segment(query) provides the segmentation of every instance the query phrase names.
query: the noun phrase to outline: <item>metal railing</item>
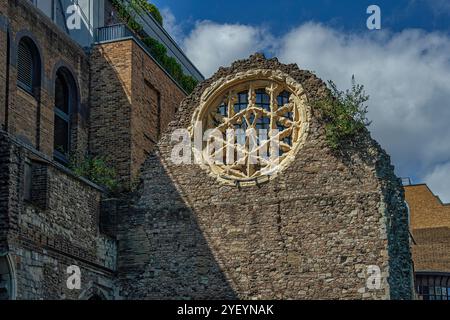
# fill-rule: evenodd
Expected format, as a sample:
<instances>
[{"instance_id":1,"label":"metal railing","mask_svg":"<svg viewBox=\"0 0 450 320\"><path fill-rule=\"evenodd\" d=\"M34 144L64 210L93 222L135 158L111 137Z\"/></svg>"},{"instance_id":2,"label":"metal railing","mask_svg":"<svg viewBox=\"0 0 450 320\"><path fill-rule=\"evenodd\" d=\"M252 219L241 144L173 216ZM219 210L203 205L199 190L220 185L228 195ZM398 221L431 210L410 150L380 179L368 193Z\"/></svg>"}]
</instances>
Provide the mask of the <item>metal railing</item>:
<instances>
[{"instance_id":1,"label":"metal railing","mask_svg":"<svg viewBox=\"0 0 450 320\"><path fill-rule=\"evenodd\" d=\"M118 40L125 38L132 37L134 37L133 33L128 28L125 24L116 24L114 25L107 26L105 27L97 28L95 34L95 41L98 42L104 42Z\"/></svg>"},{"instance_id":2,"label":"metal railing","mask_svg":"<svg viewBox=\"0 0 450 320\"><path fill-rule=\"evenodd\" d=\"M185 90L178 81L174 79L172 75L160 64L152 54L150 48L141 40L124 24L117 24L113 25L97 28L95 32L95 42L98 43L118 41L125 39L133 38L138 44L153 60L168 76L170 78L177 84L179 88L185 92Z\"/></svg>"},{"instance_id":3,"label":"metal railing","mask_svg":"<svg viewBox=\"0 0 450 320\"><path fill-rule=\"evenodd\" d=\"M412 184L412 179L408 177L403 177L402 179L401 177L402 185L405 186L411 186Z\"/></svg>"}]
</instances>

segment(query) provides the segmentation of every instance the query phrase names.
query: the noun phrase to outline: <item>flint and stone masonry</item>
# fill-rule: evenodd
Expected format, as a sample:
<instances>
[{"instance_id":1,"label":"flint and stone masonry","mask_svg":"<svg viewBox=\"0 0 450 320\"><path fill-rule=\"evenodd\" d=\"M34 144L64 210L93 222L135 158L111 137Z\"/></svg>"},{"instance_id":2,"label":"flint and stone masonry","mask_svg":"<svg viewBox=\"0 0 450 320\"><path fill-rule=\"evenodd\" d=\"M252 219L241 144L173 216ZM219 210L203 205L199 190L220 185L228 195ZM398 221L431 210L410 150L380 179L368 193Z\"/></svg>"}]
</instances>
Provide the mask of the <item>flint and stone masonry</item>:
<instances>
[{"instance_id":1,"label":"flint and stone masonry","mask_svg":"<svg viewBox=\"0 0 450 320\"><path fill-rule=\"evenodd\" d=\"M296 65L283 65L275 59L266 60L262 55L255 55L246 60L238 61L228 68L222 68L210 79L199 85L191 95L185 99L154 153L147 159L142 172L142 183L120 216L118 240L120 295L132 299L194 298L291 299L410 299L413 295L413 279L406 208L401 183L394 173L389 157L371 137L368 132L362 134L339 155L327 146L323 124L314 103L325 94L326 87L322 81L309 72L300 70ZM304 88L312 113L310 120L308 137L290 165L274 179L266 183L242 187L223 183L196 164L175 165L170 159L175 142L171 141L171 131L190 127L193 115L199 106L202 93L216 81L243 72L260 69L280 70L294 79ZM367 284L369 266L378 266L381 271L381 286L377 289L370 289Z\"/></svg>"}]
</instances>

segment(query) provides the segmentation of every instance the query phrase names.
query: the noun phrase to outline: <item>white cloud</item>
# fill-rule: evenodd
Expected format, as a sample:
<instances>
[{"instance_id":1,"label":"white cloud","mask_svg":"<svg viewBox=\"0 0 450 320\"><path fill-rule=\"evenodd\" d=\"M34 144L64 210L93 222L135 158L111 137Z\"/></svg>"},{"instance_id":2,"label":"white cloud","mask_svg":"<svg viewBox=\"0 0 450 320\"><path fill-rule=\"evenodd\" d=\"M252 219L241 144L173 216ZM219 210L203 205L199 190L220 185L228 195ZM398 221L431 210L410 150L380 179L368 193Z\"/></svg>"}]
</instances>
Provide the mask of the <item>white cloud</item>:
<instances>
[{"instance_id":1,"label":"white cloud","mask_svg":"<svg viewBox=\"0 0 450 320\"><path fill-rule=\"evenodd\" d=\"M408 30L394 34L374 32L368 32L362 35L344 34L321 25L309 23L295 29L285 36L277 53L282 62L297 62L301 68L313 70L323 79L332 79L342 88L348 87L351 76L355 74L357 81L364 84L371 97L369 111L369 116L373 122L371 131L392 156L399 175L424 177L439 163L450 161L450 37L437 33L428 33L417 30Z\"/></svg>"},{"instance_id":2,"label":"white cloud","mask_svg":"<svg viewBox=\"0 0 450 320\"><path fill-rule=\"evenodd\" d=\"M197 22L191 32L181 42L188 56L206 76L210 76L221 66L225 66L237 59L246 58L249 54L259 51L273 52L284 63L297 63L300 68L314 71L322 79L335 81L341 89L349 87L352 74L356 76L357 82L364 84L367 92L371 97L369 104L369 117L373 122L371 129L373 135L391 155L398 175L414 177L416 182L424 181L429 183L443 199L447 199L450 187L445 181L450 181L450 170L444 170L440 163L450 163L450 37L444 34L411 29L398 33L386 31L365 32L356 34L339 31L317 23L304 23L278 39L263 27L234 24L220 24L209 21Z\"/></svg>"},{"instance_id":3,"label":"white cloud","mask_svg":"<svg viewBox=\"0 0 450 320\"><path fill-rule=\"evenodd\" d=\"M429 186L434 193L440 196L441 200L445 203L450 203L450 162L442 165L436 166L432 172L423 179Z\"/></svg>"},{"instance_id":4,"label":"white cloud","mask_svg":"<svg viewBox=\"0 0 450 320\"><path fill-rule=\"evenodd\" d=\"M202 21L197 23L195 27L189 35L183 42L183 46L187 55L202 72L206 76L210 76L221 66L228 65L237 59L246 58L251 54L266 48L268 43L271 43L271 35L262 28L236 24L219 24L209 21Z\"/></svg>"},{"instance_id":5,"label":"white cloud","mask_svg":"<svg viewBox=\"0 0 450 320\"><path fill-rule=\"evenodd\" d=\"M170 8L166 7L160 10L164 23L164 28L172 37L177 43L181 43L183 41L184 37L182 26L178 24L176 18Z\"/></svg>"}]
</instances>

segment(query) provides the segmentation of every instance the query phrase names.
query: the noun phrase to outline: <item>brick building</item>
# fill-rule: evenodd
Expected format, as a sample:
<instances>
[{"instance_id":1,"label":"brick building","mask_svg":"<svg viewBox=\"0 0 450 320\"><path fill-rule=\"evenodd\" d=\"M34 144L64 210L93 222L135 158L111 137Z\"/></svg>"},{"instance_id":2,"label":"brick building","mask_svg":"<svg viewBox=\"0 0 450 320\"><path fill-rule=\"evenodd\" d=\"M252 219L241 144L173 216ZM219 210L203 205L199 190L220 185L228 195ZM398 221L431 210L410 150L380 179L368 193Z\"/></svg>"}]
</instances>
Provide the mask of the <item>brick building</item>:
<instances>
[{"instance_id":1,"label":"brick building","mask_svg":"<svg viewBox=\"0 0 450 320\"><path fill-rule=\"evenodd\" d=\"M107 207L109 195L104 188L76 175L67 168L69 157L83 156L88 153L97 156L108 156L125 189L137 176L140 167L186 94L179 84L151 56L137 38L119 36L107 39L92 39L90 48L85 48L86 38L68 33L55 24L60 20L53 13L53 8L47 7L48 1L14 1L1 1L0 6L0 174L1 178L0 205L0 293L2 298L29 299L86 299L94 296L112 300L115 296L114 283L117 272L117 243L115 237L101 221L105 221L102 208ZM83 291L71 291L66 288L67 268L72 265L79 266L83 273ZM104 16L112 16L112 6L103 4ZM105 24L95 20L98 28L109 29ZM96 5L102 1L88 2ZM126 28L116 24L114 28Z\"/></svg>"},{"instance_id":2,"label":"brick building","mask_svg":"<svg viewBox=\"0 0 450 320\"><path fill-rule=\"evenodd\" d=\"M4 299L125 299L235 298L354 299L410 299L413 295L413 280L406 206L400 180L395 176L388 156L366 131L340 155L333 153L326 143L323 124L313 104L327 93L324 83L309 72L256 55L223 68L206 81L152 16L138 13L128 25L141 26L132 32L122 21L116 6L127 1L84 1L82 27L78 31L66 30L57 6L66 1L50 1L53 5L37 0L10 0L0 2L0 295ZM187 128L188 140L195 136L195 122L204 128L278 128L282 155L277 174L263 172L269 168L249 163L226 165L187 163L175 164L171 159L174 143L170 133ZM69 169L72 160L86 156L107 158L107 165L116 171L121 193L114 193ZM147 38L158 39L165 49L168 57L159 61ZM81 272L81 288L72 288L67 284L74 266ZM201 82L188 97L184 84L185 75ZM174 69L160 61L175 61L179 67Z\"/></svg>"},{"instance_id":3,"label":"brick building","mask_svg":"<svg viewBox=\"0 0 450 320\"><path fill-rule=\"evenodd\" d=\"M416 290L420 299L429 300L450 300L450 204L444 204L424 183L419 185L409 185L405 186L405 194L410 212L410 227L413 240L412 252L413 256L416 279Z\"/></svg>"}]
</instances>

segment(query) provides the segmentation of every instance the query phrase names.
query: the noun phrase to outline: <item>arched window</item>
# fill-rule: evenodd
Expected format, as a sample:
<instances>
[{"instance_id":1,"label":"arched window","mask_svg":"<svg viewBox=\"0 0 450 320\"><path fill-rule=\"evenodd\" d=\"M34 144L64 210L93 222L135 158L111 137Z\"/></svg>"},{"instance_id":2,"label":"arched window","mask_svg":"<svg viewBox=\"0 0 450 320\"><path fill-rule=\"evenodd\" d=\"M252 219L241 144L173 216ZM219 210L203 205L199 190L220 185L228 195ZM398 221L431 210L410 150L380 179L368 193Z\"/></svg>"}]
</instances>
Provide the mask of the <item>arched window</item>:
<instances>
[{"instance_id":1,"label":"arched window","mask_svg":"<svg viewBox=\"0 0 450 320\"><path fill-rule=\"evenodd\" d=\"M6 256L0 256L0 300L9 300L13 299L13 287L12 276L8 261Z\"/></svg>"},{"instance_id":2,"label":"arched window","mask_svg":"<svg viewBox=\"0 0 450 320\"><path fill-rule=\"evenodd\" d=\"M429 273L421 274L417 273L416 276L416 290L420 300L450 300L450 274L435 274Z\"/></svg>"},{"instance_id":3,"label":"arched window","mask_svg":"<svg viewBox=\"0 0 450 320\"><path fill-rule=\"evenodd\" d=\"M72 76L68 70L63 67L56 72L55 87L55 101L54 132L54 156L57 161L64 164L68 164L68 157L70 149L70 129L71 113L76 103L76 87Z\"/></svg>"},{"instance_id":4,"label":"arched window","mask_svg":"<svg viewBox=\"0 0 450 320\"><path fill-rule=\"evenodd\" d=\"M36 93L36 89L40 87L40 81L41 76L40 72L41 64L39 53L36 46L31 39L25 37L20 40L18 47L17 58L17 77L18 85L23 89L33 95Z\"/></svg>"}]
</instances>

